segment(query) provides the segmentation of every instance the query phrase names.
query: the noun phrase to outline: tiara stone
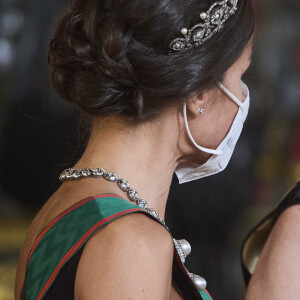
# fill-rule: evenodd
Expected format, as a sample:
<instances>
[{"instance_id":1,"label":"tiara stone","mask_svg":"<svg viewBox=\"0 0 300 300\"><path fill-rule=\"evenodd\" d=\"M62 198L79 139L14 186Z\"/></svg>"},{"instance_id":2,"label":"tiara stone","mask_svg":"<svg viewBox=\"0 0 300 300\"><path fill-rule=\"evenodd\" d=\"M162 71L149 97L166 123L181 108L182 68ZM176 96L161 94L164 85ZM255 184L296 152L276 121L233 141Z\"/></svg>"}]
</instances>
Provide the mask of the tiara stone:
<instances>
[{"instance_id":1,"label":"tiara stone","mask_svg":"<svg viewBox=\"0 0 300 300\"><path fill-rule=\"evenodd\" d=\"M218 1L212 4L208 10L201 12L199 16L202 21L189 29L185 28L181 28L181 32L184 37L174 39L170 42L169 47L170 49L169 54L179 51L188 49L192 47L200 45L222 29L225 22L231 15L235 14L237 8L238 0L225 0L221 1Z\"/></svg>"}]
</instances>

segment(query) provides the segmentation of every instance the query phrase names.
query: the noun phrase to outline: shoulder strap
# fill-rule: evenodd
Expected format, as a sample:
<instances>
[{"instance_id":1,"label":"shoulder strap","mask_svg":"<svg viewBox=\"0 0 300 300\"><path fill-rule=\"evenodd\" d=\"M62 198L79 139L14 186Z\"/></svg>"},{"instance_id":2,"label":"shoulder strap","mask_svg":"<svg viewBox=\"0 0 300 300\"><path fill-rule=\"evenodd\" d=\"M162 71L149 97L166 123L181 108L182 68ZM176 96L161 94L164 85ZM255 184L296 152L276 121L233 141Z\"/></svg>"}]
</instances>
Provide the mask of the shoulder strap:
<instances>
[{"instance_id":1,"label":"shoulder strap","mask_svg":"<svg viewBox=\"0 0 300 300\"><path fill-rule=\"evenodd\" d=\"M96 230L122 216L130 213L141 212L146 214L158 222L156 218L146 211L138 206L130 203L124 199L114 194L105 194L97 196L86 198L72 206L59 215L44 228L34 243L28 256L27 263L25 280L21 295L21 300L42 299L67 261L85 244ZM208 300L212 299L207 291L199 291L189 276L174 247L174 262L181 270L184 276L194 291L194 295L197 299ZM172 238L172 233L168 230Z\"/></svg>"},{"instance_id":2,"label":"shoulder strap","mask_svg":"<svg viewBox=\"0 0 300 300\"><path fill-rule=\"evenodd\" d=\"M74 205L59 215L45 227L36 240L32 247L27 260L26 274L25 281L21 296L21 299L42 299L63 266L88 240L95 231L103 226L124 215L136 212L142 212L148 214L145 210L113 194L106 194L101 196L91 197L83 200Z\"/></svg>"},{"instance_id":3,"label":"shoulder strap","mask_svg":"<svg viewBox=\"0 0 300 300\"><path fill-rule=\"evenodd\" d=\"M244 279L246 286L248 286L251 277L255 269L258 260L257 257L259 257L266 241L275 223L283 211L289 207L293 205L300 204L300 181L292 188L291 188L283 198L277 207L268 213L248 234L244 240L240 252L240 260L242 268Z\"/></svg>"}]
</instances>

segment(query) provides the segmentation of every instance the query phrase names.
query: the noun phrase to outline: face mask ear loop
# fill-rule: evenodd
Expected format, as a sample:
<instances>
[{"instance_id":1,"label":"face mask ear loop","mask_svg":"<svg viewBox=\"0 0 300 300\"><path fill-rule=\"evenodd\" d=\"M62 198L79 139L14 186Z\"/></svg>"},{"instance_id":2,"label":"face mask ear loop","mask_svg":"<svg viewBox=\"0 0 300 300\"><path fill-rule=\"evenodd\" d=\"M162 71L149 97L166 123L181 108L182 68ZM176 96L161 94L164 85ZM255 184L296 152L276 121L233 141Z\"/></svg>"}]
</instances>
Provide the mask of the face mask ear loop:
<instances>
[{"instance_id":1,"label":"face mask ear loop","mask_svg":"<svg viewBox=\"0 0 300 300\"><path fill-rule=\"evenodd\" d=\"M185 126L188 134L191 140L196 147L202 151L207 153L219 155L223 153L223 151L219 150L207 149L209 148L202 147L196 143L192 136L188 125L186 109L186 102L185 102L183 107L183 111L185 123Z\"/></svg>"},{"instance_id":2,"label":"face mask ear loop","mask_svg":"<svg viewBox=\"0 0 300 300\"><path fill-rule=\"evenodd\" d=\"M226 95L234 102L243 110L244 110L243 103L234 95L220 82L218 82L219 87L223 90Z\"/></svg>"}]
</instances>

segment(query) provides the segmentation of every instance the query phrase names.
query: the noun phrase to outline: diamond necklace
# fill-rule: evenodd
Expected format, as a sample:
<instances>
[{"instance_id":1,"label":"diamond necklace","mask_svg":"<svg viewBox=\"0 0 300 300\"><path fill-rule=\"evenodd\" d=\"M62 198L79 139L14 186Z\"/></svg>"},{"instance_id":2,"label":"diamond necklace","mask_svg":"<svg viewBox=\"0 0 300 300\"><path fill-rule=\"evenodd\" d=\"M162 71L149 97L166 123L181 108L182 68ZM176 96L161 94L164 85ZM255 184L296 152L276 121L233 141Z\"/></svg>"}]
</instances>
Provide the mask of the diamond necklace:
<instances>
[{"instance_id":1,"label":"diamond necklace","mask_svg":"<svg viewBox=\"0 0 300 300\"><path fill-rule=\"evenodd\" d=\"M60 175L59 179L63 182L67 181L76 180L83 178L93 177L98 178L104 178L111 182L117 182L119 187L122 191L126 192L130 200L140 207L145 210L155 218L170 232L163 219L159 217L157 211L153 208L149 208L147 202L144 200L139 198L137 191L131 187L129 182L124 179L120 179L116 173L107 172L103 169L99 168L94 169L90 168L86 169L76 169L70 168L64 170ZM184 265L186 258L191 252L191 246L185 239L177 240L172 237L174 244L175 248L182 263ZM198 289L203 290L205 289L207 284L205 279L198 275L191 273L185 268L190 278L191 278Z\"/></svg>"}]
</instances>

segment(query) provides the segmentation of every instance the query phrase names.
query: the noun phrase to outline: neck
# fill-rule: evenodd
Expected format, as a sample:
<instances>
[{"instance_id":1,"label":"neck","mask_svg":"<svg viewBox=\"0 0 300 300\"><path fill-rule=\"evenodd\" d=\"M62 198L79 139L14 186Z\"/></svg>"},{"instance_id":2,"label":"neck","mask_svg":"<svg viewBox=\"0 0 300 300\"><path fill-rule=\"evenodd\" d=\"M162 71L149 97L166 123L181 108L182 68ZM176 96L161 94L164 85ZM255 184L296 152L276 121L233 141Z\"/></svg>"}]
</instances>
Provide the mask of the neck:
<instances>
[{"instance_id":1,"label":"neck","mask_svg":"<svg viewBox=\"0 0 300 300\"><path fill-rule=\"evenodd\" d=\"M164 218L167 200L174 171L178 163L179 155L177 146L178 136L178 131L174 129L176 114L172 113L170 118L158 119L142 125L129 125L123 121L120 117L110 117L109 122L106 118L100 122L95 120L91 133L88 145L83 155L73 168L102 168L107 172L112 172L117 174L119 178L126 179L139 194L139 198L145 200L150 208L154 208L157 212L160 218ZM97 189L114 193L129 201L127 193L122 191L116 182L110 182L99 178L85 181L89 185L88 189L97 192Z\"/></svg>"}]
</instances>

